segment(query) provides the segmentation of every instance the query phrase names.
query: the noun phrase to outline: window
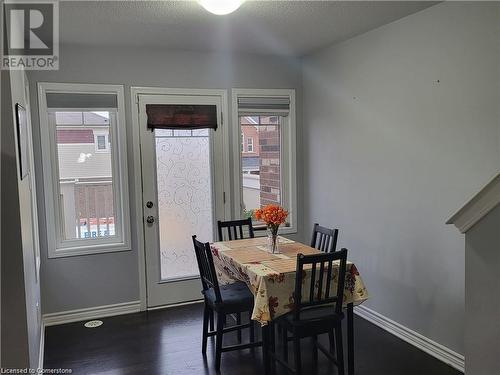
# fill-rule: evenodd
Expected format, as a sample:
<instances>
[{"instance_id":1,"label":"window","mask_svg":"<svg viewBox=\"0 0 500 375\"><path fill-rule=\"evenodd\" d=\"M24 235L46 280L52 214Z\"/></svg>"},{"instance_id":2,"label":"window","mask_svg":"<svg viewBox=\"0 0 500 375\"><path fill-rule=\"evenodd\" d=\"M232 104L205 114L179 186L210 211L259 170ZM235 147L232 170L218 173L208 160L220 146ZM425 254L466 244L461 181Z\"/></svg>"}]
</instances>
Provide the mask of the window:
<instances>
[{"instance_id":1,"label":"window","mask_svg":"<svg viewBox=\"0 0 500 375\"><path fill-rule=\"evenodd\" d=\"M105 135L95 135L96 141L95 140L96 151L107 151L109 150L108 145L108 143L106 139L108 137Z\"/></svg>"},{"instance_id":2,"label":"window","mask_svg":"<svg viewBox=\"0 0 500 375\"><path fill-rule=\"evenodd\" d=\"M234 91L233 98L234 120L238 127L238 131L246 143L241 152L235 158L240 160L239 169L236 174L235 185L237 189L235 196L241 198L238 206L240 210L236 213L236 217L245 217L252 216L255 210L265 205L273 203L282 205L290 212L289 221L279 232L284 233L291 233L297 231L296 218L296 209L295 144L295 107L293 90L247 90L239 89Z\"/></svg>"},{"instance_id":3,"label":"window","mask_svg":"<svg viewBox=\"0 0 500 375\"><path fill-rule=\"evenodd\" d=\"M44 159L44 177L47 227L48 233L49 257L79 255L130 249L130 238L127 179L123 101L123 91L122 86L95 85L52 84L39 83L40 122L42 129L42 153L49 156Z\"/></svg>"},{"instance_id":4,"label":"window","mask_svg":"<svg viewBox=\"0 0 500 375\"><path fill-rule=\"evenodd\" d=\"M106 136L104 135L97 135L97 149L100 150L105 150L106 148Z\"/></svg>"},{"instance_id":5,"label":"window","mask_svg":"<svg viewBox=\"0 0 500 375\"><path fill-rule=\"evenodd\" d=\"M247 141L247 152L252 153L253 151L253 138L248 138Z\"/></svg>"}]
</instances>

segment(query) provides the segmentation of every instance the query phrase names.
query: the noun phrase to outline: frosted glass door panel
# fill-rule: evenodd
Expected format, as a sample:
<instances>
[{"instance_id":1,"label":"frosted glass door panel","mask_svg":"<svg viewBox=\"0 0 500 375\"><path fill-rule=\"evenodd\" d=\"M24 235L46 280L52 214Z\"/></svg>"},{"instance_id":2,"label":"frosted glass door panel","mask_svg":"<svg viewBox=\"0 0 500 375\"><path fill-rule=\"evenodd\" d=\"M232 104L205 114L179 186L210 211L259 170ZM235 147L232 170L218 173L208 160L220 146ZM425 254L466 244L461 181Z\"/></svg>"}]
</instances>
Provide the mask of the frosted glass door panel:
<instances>
[{"instance_id":1,"label":"frosted glass door panel","mask_svg":"<svg viewBox=\"0 0 500 375\"><path fill-rule=\"evenodd\" d=\"M210 138L207 130L165 130L155 129L158 205L158 215L159 227L161 280L168 280L191 277L199 275L191 237L195 233L200 241L213 241L213 211L211 156Z\"/></svg>"}]
</instances>

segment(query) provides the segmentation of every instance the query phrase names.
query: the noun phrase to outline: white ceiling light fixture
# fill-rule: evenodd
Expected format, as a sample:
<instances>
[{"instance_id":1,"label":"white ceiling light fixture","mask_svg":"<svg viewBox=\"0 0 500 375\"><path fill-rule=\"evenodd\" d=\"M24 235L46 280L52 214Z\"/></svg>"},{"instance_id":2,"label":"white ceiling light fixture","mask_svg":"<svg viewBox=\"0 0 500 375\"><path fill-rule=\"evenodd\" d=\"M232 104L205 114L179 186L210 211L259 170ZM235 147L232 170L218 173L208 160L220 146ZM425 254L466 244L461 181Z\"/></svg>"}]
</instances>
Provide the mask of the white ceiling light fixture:
<instances>
[{"instance_id":1,"label":"white ceiling light fixture","mask_svg":"<svg viewBox=\"0 0 500 375\"><path fill-rule=\"evenodd\" d=\"M214 14L219 15L226 15L231 13L238 9L242 4L246 0L198 0L199 4L208 11Z\"/></svg>"}]
</instances>

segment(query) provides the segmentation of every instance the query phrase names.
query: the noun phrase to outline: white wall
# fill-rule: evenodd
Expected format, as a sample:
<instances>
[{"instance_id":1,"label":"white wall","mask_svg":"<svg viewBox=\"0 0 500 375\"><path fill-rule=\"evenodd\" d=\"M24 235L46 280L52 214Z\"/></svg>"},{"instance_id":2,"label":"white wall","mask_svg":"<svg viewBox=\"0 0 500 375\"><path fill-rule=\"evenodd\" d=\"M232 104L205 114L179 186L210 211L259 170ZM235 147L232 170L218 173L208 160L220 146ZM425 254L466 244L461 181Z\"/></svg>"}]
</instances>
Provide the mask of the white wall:
<instances>
[{"instance_id":1,"label":"white wall","mask_svg":"<svg viewBox=\"0 0 500 375\"><path fill-rule=\"evenodd\" d=\"M500 149L498 141L500 104L499 3L442 3L307 57L303 61L304 118L304 191L305 223L316 222L340 228L339 244L350 249L349 257L358 265L371 297L366 303L368 307L460 353L464 353L464 238L445 222L449 215L485 183L500 168Z\"/></svg>"},{"instance_id":2,"label":"white wall","mask_svg":"<svg viewBox=\"0 0 500 375\"><path fill-rule=\"evenodd\" d=\"M60 71L31 72L30 78L33 96L36 92L36 83L41 81L60 82L124 84L125 88L126 115L128 140L127 140L132 218L136 217L134 197L135 193L133 182L137 171L132 170L134 156L132 152L133 141L131 127L130 86L142 86L229 89L233 87L246 88L297 88L298 118L301 119L301 76L300 67L297 61L266 56L178 51L170 51L158 49L120 48L87 48L76 46L61 46ZM39 199L39 203L42 250L42 290L43 312L48 313L139 300L139 292L137 248L137 229L132 219L132 237L133 251L54 259L47 259L43 200ZM39 134L35 134L35 150L40 156ZM37 180L42 182L41 157L37 169ZM297 148L299 161L301 154L300 136ZM34 120L38 121L38 109L34 108ZM301 182L301 168L296 179ZM298 212L303 208L299 203ZM301 129L299 122L296 128ZM231 110L229 102L229 114Z\"/></svg>"}]
</instances>

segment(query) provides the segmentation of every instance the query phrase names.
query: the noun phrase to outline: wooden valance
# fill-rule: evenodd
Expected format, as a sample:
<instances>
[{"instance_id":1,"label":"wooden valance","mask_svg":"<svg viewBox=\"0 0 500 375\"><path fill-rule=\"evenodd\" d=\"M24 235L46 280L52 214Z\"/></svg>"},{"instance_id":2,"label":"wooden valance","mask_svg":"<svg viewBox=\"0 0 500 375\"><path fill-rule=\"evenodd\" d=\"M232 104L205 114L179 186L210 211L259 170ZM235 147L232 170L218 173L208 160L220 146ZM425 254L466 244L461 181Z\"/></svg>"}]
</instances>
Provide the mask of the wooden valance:
<instances>
[{"instance_id":1,"label":"wooden valance","mask_svg":"<svg viewBox=\"0 0 500 375\"><path fill-rule=\"evenodd\" d=\"M146 104L147 126L150 129L160 128L161 129L174 129L178 130L201 129L217 129L217 107L214 105L189 105L167 104Z\"/></svg>"}]
</instances>

